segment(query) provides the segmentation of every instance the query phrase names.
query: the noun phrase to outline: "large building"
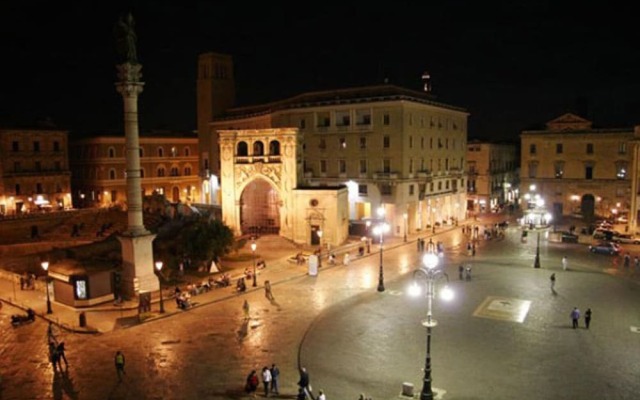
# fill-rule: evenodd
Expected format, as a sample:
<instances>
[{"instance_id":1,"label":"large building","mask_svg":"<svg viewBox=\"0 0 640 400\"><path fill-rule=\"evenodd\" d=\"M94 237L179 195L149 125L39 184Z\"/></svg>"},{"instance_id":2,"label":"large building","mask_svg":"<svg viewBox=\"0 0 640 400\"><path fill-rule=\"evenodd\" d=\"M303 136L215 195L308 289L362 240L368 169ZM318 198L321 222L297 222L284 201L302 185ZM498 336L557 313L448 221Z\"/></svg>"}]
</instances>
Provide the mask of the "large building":
<instances>
[{"instance_id":1,"label":"large building","mask_svg":"<svg viewBox=\"0 0 640 400\"><path fill-rule=\"evenodd\" d=\"M162 194L172 203L180 202L185 203L200 202L200 184L198 164L198 139L194 133L149 132L140 135L141 182L143 195ZM127 196L126 183L125 135L101 135L73 140L70 145L70 159L73 172L72 182L74 202L78 207L98 206L102 207L126 205Z\"/></svg>"},{"instance_id":2,"label":"large building","mask_svg":"<svg viewBox=\"0 0 640 400\"><path fill-rule=\"evenodd\" d=\"M574 215L590 220L597 217L606 218L615 218L625 222L630 215L632 197L632 181L637 181L638 169L633 160L637 150L633 128L611 129L595 129L591 122L573 114L566 114L547 123L546 129L521 132L521 186L523 191L533 185L545 201L548 208L556 217Z\"/></svg>"},{"instance_id":3,"label":"large building","mask_svg":"<svg viewBox=\"0 0 640 400\"><path fill-rule=\"evenodd\" d=\"M467 209L476 212L486 212L496 210L514 202L517 198L519 182L518 159L516 144L482 142L477 140L468 142L467 149L467 196L468 202Z\"/></svg>"},{"instance_id":4,"label":"large building","mask_svg":"<svg viewBox=\"0 0 640 400\"><path fill-rule=\"evenodd\" d=\"M72 205L69 167L67 149L68 131L56 129L39 129L0 129L0 215L10 215L42 211L67 209Z\"/></svg>"},{"instance_id":5,"label":"large building","mask_svg":"<svg viewBox=\"0 0 640 400\"><path fill-rule=\"evenodd\" d=\"M287 99L258 106L234 107L233 63L230 56L208 53L199 56L198 77L198 129L203 183L202 192L212 194L204 199L212 205L220 201L220 194L215 192L220 180L219 132L227 130L254 130L278 128L294 128L302 138L301 166L305 185L318 187L344 185L348 188L349 219L354 222L377 218L376 212L381 206L385 211L385 220L391 225L393 234L398 236L431 228L436 225L450 224L465 217L466 203L465 157L467 148L467 113L464 109L438 102L431 93L411 90L388 84L375 86L306 93ZM268 151L268 143L262 143L263 148ZM236 152L235 157L247 155Z\"/></svg>"}]
</instances>

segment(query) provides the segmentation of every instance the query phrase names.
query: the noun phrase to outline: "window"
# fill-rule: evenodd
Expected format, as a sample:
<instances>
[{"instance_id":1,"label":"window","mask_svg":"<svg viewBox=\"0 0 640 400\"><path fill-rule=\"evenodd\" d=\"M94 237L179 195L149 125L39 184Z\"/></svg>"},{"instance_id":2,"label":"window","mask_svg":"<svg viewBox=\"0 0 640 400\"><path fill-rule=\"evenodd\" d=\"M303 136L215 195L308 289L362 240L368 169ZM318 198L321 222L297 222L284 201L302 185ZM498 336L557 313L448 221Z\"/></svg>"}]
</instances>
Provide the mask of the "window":
<instances>
[{"instance_id":1,"label":"window","mask_svg":"<svg viewBox=\"0 0 640 400\"><path fill-rule=\"evenodd\" d=\"M409 173L412 174L414 169L414 164L413 159L410 159L409 162Z\"/></svg>"},{"instance_id":2,"label":"window","mask_svg":"<svg viewBox=\"0 0 640 400\"><path fill-rule=\"evenodd\" d=\"M370 125L371 123L371 114L369 110L356 110L356 125Z\"/></svg>"},{"instance_id":3,"label":"window","mask_svg":"<svg viewBox=\"0 0 640 400\"><path fill-rule=\"evenodd\" d=\"M35 152L39 152L40 150L40 142L38 141L34 141L33 144L33 151Z\"/></svg>"},{"instance_id":4,"label":"window","mask_svg":"<svg viewBox=\"0 0 640 400\"><path fill-rule=\"evenodd\" d=\"M299 129L303 130L306 129L306 121L305 119L301 119L299 122Z\"/></svg>"},{"instance_id":5,"label":"window","mask_svg":"<svg viewBox=\"0 0 640 400\"><path fill-rule=\"evenodd\" d=\"M280 145L279 141L275 140L272 140L269 144L269 154L275 156L280 155Z\"/></svg>"},{"instance_id":6,"label":"window","mask_svg":"<svg viewBox=\"0 0 640 400\"><path fill-rule=\"evenodd\" d=\"M383 148L389 148L390 146L390 135L389 137L388 135L383 137Z\"/></svg>"},{"instance_id":7,"label":"window","mask_svg":"<svg viewBox=\"0 0 640 400\"><path fill-rule=\"evenodd\" d=\"M439 181L437 187L438 187L438 191L441 191L442 189L442 181Z\"/></svg>"},{"instance_id":8,"label":"window","mask_svg":"<svg viewBox=\"0 0 640 400\"><path fill-rule=\"evenodd\" d=\"M445 189L448 190L449 190L450 186L450 182L451 181L447 180L445 182Z\"/></svg>"},{"instance_id":9,"label":"window","mask_svg":"<svg viewBox=\"0 0 640 400\"><path fill-rule=\"evenodd\" d=\"M159 157L163 157L164 155L164 151L162 147L158 147L157 150L157 156Z\"/></svg>"},{"instance_id":10,"label":"window","mask_svg":"<svg viewBox=\"0 0 640 400\"><path fill-rule=\"evenodd\" d=\"M53 151L55 152L59 152L60 150L60 143L58 141L54 141L53 144Z\"/></svg>"},{"instance_id":11,"label":"window","mask_svg":"<svg viewBox=\"0 0 640 400\"><path fill-rule=\"evenodd\" d=\"M189 147L185 147L183 150L183 153L185 157L191 156L190 155L190 149Z\"/></svg>"},{"instance_id":12,"label":"window","mask_svg":"<svg viewBox=\"0 0 640 400\"><path fill-rule=\"evenodd\" d=\"M325 160L320 160L320 172L322 173L326 173L327 171L327 161Z\"/></svg>"},{"instance_id":13,"label":"window","mask_svg":"<svg viewBox=\"0 0 640 400\"><path fill-rule=\"evenodd\" d=\"M337 112L336 115L336 125L339 126L349 126L350 124L350 116L349 111L343 111L341 112Z\"/></svg>"},{"instance_id":14,"label":"window","mask_svg":"<svg viewBox=\"0 0 640 400\"><path fill-rule=\"evenodd\" d=\"M42 183L36 183L36 193L38 194L42 194L43 192L43 188Z\"/></svg>"},{"instance_id":15,"label":"window","mask_svg":"<svg viewBox=\"0 0 640 400\"><path fill-rule=\"evenodd\" d=\"M19 142L17 141L13 141L12 144L12 151L14 152L18 152L19 150Z\"/></svg>"},{"instance_id":16,"label":"window","mask_svg":"<svg viewBox=\"0 0 640 400\"><path fill-rule=\"evenodd\" d=\"M358 193L360 196L364 196L368 195L368 185L366 184L359 184L358 187Z\"/></svg>"},{"instance_id":17,"label":"window","mask_svg":"<svg viewBox=\"0 0 640 400\"><path fill-rule=\"evenodd\" d=\"M165 175L165 171L164 167L161 167L157 169L157 177L164 177Z\"/></svg>"},{"instance_id":18,"label":"window","mask_svg":"<svg viewBox=\"0 0 640 400\"><path fill-rule=\"evenodd\" d=\"M324 138L321 138L319 141L319 149L324 150L326 149L326 142Z\"/></svg>"},{"instance_id":19,"label":"window","mask_svg":"<svg viewBox=\"0 0 640 400\"><path fill-rule=\"evenodd\" d=\"M339 160L339 173L343 174L346 173L346 161L344 160Z\"/></svg>"},{"instance_id":20,"label":"window","mask_svg":"<svg viewBox=\"0 0 640 400\"><path fill-rule=\"evenodd\" d=\"M409 136L409 147L410 149L413 148L413 137L411 136Z\"/></svg>"},{"instance_id":21,"label":"window","mask_svg":"<svg viewBox=\"0 0 640 400\"><path fill-rule=\"evenodd\" d=\"M593 166L586 166L585 169L585 179L589 180L593 179Z\"/></svg>"},{"instance_id":22,"label":"window","mask_svg":"<svg viewBox=\"0 0 640 400\"><path fill-rule=\"evenodd\" d=\"M365 159L361 159L359 163L359 172L362 174L366 174L367 172L367 160Z\"/></svg>"},{"instance_id":23,"label":"window","mask_svg":"<svg viewBox=\"0 0 640 400\"><path fill-rule=\"evenodd\" d=\"M176 167L171 167L170 172L170 176L179 176L178 168Z\"/></svg>"},{"instance_id":24,"label":"window","mask_svg":"<svg viewBox=\"0 0 640 400\"><path fill-rule=\"evenodd\" d=\"M112 147L111 146L108 150L108 157L110 158L114 158L115 156L115 149Z\"/></svg>"},{"instance_id":25,"label":"window","mask_svg":"<svg viewBox=\"0 0 640 400\"><path fill-rule=\"evenodd\" d=\"M556 146L556 154L562 154L563 152L563 144L561 143L557 143Z\"/></svg>"},{"instance_id":26,"label":"window","mask_svg":"<svg viewBox=\"0 0 640 400\"><path fill-rule=\"evenodd\" d=\"M253 156L263 156L264 154L264 144L260 141L256 141L253 145Z\"/></svg>"},{"instance_id":27,"label":"window","mask_svg":"<svg viewBox=\"0 0 640 400\"><path fill-rule=\"evenodd\" d=\"M172 157L176 157L178 153L177 148L174 146L172 146L170 150L171 154Z\"/></svg>"},{"instance_id":28,"label":"window","mask_svg":"<svg viewBox=\"0 0 640 400\"><path fill-rule=\"evenodd\" d=\"M421 137L421 149L424 149L424 137Z\"/></svg>"},{"instance_id":29,"label":"window","mask_svg":"<svg viewBox=\"0 0 640 400\"><path fill-rule=\"evenodd\" d=\"M536 162L531 162L528 167L529 171L529 178L536 178L537 176L537 167L538 163Z\"/></svg>"},{"instance_id":30,"label":"window","mask_svg":"<svg viewBox=\"0 0 640 400\"><path fill-rule=\"evenodd\" d=\"M554 175L556 179L560 179L563 177L564 171L564 162L556 162L554 165Z\"/></svg>"},{"instance_id":31,"label":"window","mask_svg":"<svg viewBox=\"0 0 640 400\"><path fill-rule=\"evenodd\" d=\"M115 180L116 178L116 173L115 169L110 169L109 172L109 179L111 180Z\"/></svg>"},{"instance_id":32,"label":"window","mask_svg":"<svg viewBox=\"0 0 640 400\"><path fill-rule=\"evenodd\" d=\"M40 171L42 170L41 166L41 162L39 161L35 161L34 168L35 166L35 171Z\"/></svg>"},{"instance_id":33,"label":"window","mask_svg":"<svg viewBox=\"0 0 640 400\"><path fill-rule=\"evenodd\" d=\"M360 149L366 149L367 142L366 137L360 137L359 140L360 145Z\"/></svg>"},{"instance_id":34,"label":"window","mask_svg":"<svg viewBox=\"0 0 640 400\"><path fill-rule=\"evenodd\" d=\"M391 160L389 159L384 159L383 162L383 172L386 173L390 173L391 171Z\"/></svg>"},{"instance_id":35,"label":"window","mask_svg":"<svg viewBox=\"0 0 640 400\"><path fill-rule=\"evenodd\" d=\"M392 189L391 185L385 184L384 184L380 186L381 195L392 195Z\"/></svg>"},{"instance_id":36,"label":"window","mask_svg":"<svg viewBox=\"0 0 640 400\"><path fill-rule=\"evenodd\" d=\"M140 169L140 178L144 178L145 174L145 170L143 169L144 168Z\"/></svg>"},{"instance_id":37,"label":"window","mask_svg":"<svg viewBox=\"0 0 640 400\"><path fill-rule=\"evenodd\" d=\"M594 147L592 143L587 143L586 146L586 153L589 154L593 154L594 152Z\"/></svg>"},{"instance_id":38,"label":"window","mask_svg":"<svg viewBox=\"0 0 640 400\"><path fill-rule=\"evenodd\" d=\"M386 112L383 116L383 125L390 125L390 115L387 113Z\"/></svg>"},{"instance_id":39,"label":"window","mask_svg":"<svg viewBox=\"0 0 640 400\"><path fill-rule=\"evenodd\" d=\"M411 184L409 186L409 194L410 196L414 195L414 186L415 185Z\"/></svg>"},{"instance_id":40,"label":"window","mask_svg":"<svg viewBox=\"0 0 640 400\"><path fill-rule=\"evenodd\" d=\"M144 155L144 150L141 146L139 149L139 156L141 159Z\"/></svg>"},{"instance_id":41,"label":"window","mask_svg":"<svg viewBox=\"0 0 640 400\"><path fill-rule=\"evenodd\" d=\"M325 113L318 113L317 118L318 118L317 122L317 126L320 127L329 127L330 125L330 116L328 112L323 112Z\"/></svg>"},{"instance_id":42,"label":"window","mask_svg":"<svg viewBox=\"0 0 640 400\"><path fill-rule=\"evenodd\" d=\"M618 146L618 154L626 154L627 150L627 146L626 142L620 142Z\"/></svg>"},{"instance_id":43,"label":"window","mask_svg":"<svg viewBox=\"0 0 640 400\"><path fill-rule=\"evenodd\" d=\"M248 156L248 145L246 142L242 141L238 143L237 146L236 153L237 151L237 156L241 157L245 157Z\"/></svg>"},{"instance_id":44,"label":"window","mask_svg":"<svg viewBox=\"0 0 640 400\"><path fill-rule=\"evenodd\" d=\"M536 144L530 144L529 148L529 152L531 155L535 155L537 153L537 149Z\"/></svg>"}]
</instances>

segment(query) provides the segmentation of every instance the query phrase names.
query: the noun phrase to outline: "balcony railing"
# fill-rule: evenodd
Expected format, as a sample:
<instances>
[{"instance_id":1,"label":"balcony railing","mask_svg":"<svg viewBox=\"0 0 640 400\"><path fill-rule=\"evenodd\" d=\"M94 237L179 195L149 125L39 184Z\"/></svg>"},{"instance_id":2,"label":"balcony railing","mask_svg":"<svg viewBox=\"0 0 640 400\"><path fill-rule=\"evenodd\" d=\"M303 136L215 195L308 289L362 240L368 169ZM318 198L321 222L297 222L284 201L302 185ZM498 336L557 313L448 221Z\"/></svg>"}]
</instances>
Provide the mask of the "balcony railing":
<instances>
[{"instance_id":1,"label":"balcony railing","mask_svg":"<svg viewBox=\"0 0 640 400\"><path fill-rule=\"evenodd\" d=\"M399 178L400 174L397 172L376 172L372 175L374 179L381 179L394 180Z\"/></svg>"}]
</instances>

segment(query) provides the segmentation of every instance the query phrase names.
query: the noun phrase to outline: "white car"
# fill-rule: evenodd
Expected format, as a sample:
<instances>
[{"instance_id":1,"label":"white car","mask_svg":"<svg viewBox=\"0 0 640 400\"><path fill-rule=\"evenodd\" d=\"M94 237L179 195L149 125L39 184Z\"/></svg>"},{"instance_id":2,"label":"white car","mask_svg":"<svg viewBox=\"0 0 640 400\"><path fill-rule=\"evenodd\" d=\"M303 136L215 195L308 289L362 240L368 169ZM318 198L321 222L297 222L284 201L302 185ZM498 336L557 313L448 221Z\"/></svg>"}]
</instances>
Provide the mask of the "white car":
<instances>
[{"instance_id":1,"label":"white car","mask_svg":"<svg viewBox=\"0 0 640 400\"><path fill-rule=\"evenodd\" d=\"M613 236L612 239L613 242L627 244L640 244L640 237L635 236L630 234L624 234L620 233Z\"/></svg>"}]
</instances>

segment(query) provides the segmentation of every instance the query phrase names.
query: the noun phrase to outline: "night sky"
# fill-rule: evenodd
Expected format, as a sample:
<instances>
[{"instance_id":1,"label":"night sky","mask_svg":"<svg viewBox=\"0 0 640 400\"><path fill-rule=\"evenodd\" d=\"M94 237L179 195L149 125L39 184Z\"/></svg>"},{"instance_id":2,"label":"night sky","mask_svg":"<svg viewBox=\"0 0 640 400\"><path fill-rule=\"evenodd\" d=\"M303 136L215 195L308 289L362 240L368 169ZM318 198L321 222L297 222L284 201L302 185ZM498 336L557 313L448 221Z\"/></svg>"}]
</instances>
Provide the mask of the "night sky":
<instances>
[{"instance_id":1,"label":"night sky","mask_svg":"<svg viewBox=\"0 0 640 400\"><path fill-rule=\"evenodd\" d=\"M518 0L501 2L468 0L369 2L309 2L105 1L4 1L0 3L0 49L2 53L2 85L0 89L0 125L28 124L48 117L62 128L77 132L122 130L122 99L114 89L116 56L113 27L121 14L131 11L136 22L138 56L146 85L139 102L141 129L194 130L196 125L195 84L198 53L212 51L234 56L239 106L277 100L308 91L350 87L381 83L386 77L390 83L420 91L422 71L430 71L434 95L441 101L470 111L469 138L517 141L521 130L536 128L566 112L576 112L602 127L631 127L640 123L640 30L629 3Z\"/></svg>"}]
</instances>

